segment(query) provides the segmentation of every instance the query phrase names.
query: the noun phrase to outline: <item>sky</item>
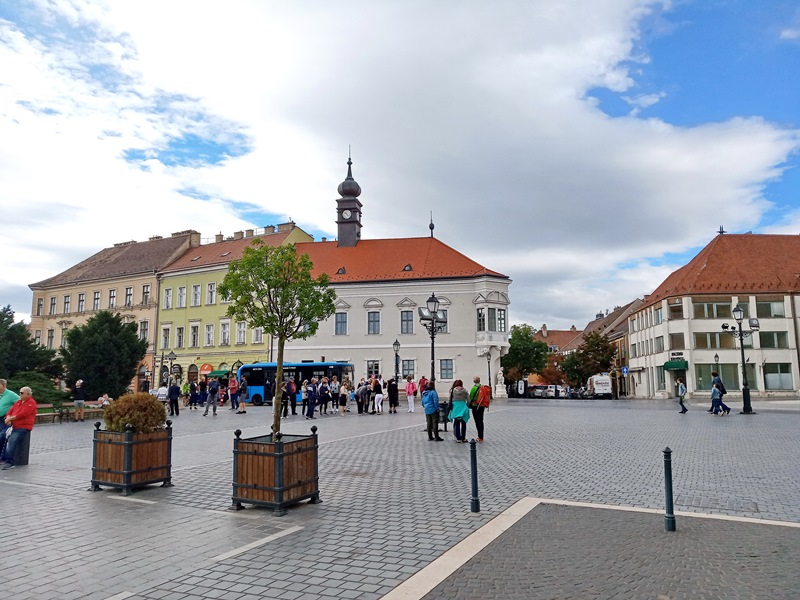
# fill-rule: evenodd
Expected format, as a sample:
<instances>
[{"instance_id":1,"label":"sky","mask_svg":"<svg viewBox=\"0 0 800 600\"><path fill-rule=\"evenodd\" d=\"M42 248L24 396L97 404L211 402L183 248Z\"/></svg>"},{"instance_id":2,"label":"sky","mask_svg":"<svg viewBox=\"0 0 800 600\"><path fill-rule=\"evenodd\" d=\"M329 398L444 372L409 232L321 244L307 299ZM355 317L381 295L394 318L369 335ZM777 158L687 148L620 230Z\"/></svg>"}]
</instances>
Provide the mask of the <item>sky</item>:
<instances>
[{"instance_id":1,"label":"sky","mask_svg":"<svg viewBox=\"0 0 800 600\"><path fill-rule=\"evenodd\" d=\"M795 0L423 0L229 0L223 3L204 0L6 0L0 4L0 199L4 228L0 241L0 305L10 304L19 320L29 319L32 297L29 284L51 277L112 244L195 228L205 238L292 220L317 238L336 236L336 188L346 174L348 150L363 194L362 238L424 237L432 214L436 237L482 264L512 278L510 321L551 329L582 328L597 315L652 292L669 273L689 261L719 231L800 234L800 7Z\"/></svg>"}]
</instances>

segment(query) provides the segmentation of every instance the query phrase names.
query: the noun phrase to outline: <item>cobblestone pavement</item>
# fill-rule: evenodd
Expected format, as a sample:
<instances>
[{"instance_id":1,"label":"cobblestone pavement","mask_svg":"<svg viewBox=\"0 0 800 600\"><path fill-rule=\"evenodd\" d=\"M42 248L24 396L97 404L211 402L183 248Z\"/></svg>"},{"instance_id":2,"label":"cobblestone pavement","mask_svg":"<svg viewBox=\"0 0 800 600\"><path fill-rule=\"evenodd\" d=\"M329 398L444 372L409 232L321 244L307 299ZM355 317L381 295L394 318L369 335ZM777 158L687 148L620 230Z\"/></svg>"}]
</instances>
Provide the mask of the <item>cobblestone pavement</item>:
<instances>
[{"instance_id":1,"label":"cobblestone pavement","mask_svg":"<svg viewBox=\"0 0 800 600\"><path fill-rule=\"evenodd\" d=\"M30 466L0 472L0 505L7 524L0 574L6 596L17 598L255 599L380 598L526 496L663 510L663 448L672 447L676 511L800 523L800 480L797 476L799 403L753 403L757 416L712 417L698 404L686 415L678 415L675 403L651 401L540 401L496 403L487 414L487 442L478 446L481 513L470 513L469 445L427 442L422 413L373 416L290 418L283 426L284 433L307 433L311 422L320 428L320 505L300 504L280 519L261 507L231 512L232 431L241 427L245 437L267 433L271 408L250 408L245 416L220 408L217 418L186 410L174 419L173 488L148 487L127 498L115 491L87 492L91 475L91 423L39 424L33 432ZM688 557L719 553L719 562L681 558L663 534L663 516L646 516L604 512L606 536L637 540L644 548L652 539L652 583L618 588L606 567L622 560L614 572L626 574L637 565L620 553L631 544L609 544L590 516L592 509L542 506L508 530L525 538L535 529L536 552L552 555L551 576L541 578L535 598L657 598L658 574L673 582L681 565L694 566L693 586L666 589L677 598L744 598L759 580L747 567L749 556L728 550L734 542L758 552L776 526L681 518L674 539L687 540ZM791 586L800 542L800 529L780 528L787 541L775 554L759 554L758 565L769 562ZM517 571L535 574L537 568L530 550L514 551L516 540L510 545ZM714 569L723 562L743 583L720 588ZM444 583L427 597L473 598L473 591L458 591ZM488 584L474 592L503 599L497 577L483 578ZM782 571L785 547L794 552L794 571ZM590 543L607 550L601 562L588 553ZM662 557L671 565L660 570L654 563ZM502 573L489 565L486 573Z\"/></svg>"}]
</instances>

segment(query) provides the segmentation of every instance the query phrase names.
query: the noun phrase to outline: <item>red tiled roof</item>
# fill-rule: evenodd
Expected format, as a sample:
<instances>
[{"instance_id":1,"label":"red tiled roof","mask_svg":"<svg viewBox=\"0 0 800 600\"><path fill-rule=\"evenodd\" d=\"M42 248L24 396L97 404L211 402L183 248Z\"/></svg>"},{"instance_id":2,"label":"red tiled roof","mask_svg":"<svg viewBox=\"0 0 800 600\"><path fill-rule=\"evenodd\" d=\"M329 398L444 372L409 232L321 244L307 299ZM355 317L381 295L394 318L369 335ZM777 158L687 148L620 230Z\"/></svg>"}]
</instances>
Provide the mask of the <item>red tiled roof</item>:
<instances>
[{"instance_id":1,"label":"red tiled roof","mask_svg":"<svg viewBox=\"0 0 800 600\"><path fill-rule=\"evenodd\" d=\"M205 266L226 265L232 261L241 259L244 249L252 244L254 239L261 239L265 245L277 247L284 243L291 231L272 233L256 236L246 237L236 240L227 240L191 248L168 266L161 271L167 273L192 268L196 268Z\"/></svg>"},{"instance_id":2,"label":"red tiled roof","mask_svg":"<svg viewBox=\"0 0 800 600\"><path fill-rule=\"evenodd\" d=\"M173 259L189 241L191 233L184 235L178 235L141 242L133 242L104 249L58 275L30 285L32 289L44 286L52 286L153 272L161 269Z\"/></svg>"},{"instance_id":3,"label":"red tiled roof","mask_svg":"<svg viewBox=\"0 0 800 600\"><path fill-rule=\"evenodd\" d=\"M719 234L687 264L669 275L654 292L645 298L641 308L650 306L666 298L692 294L787 293L800 291L800 235L751 234Z\"/></svg>"},{"instance_id":4,"label":"red tiled roof","mask_svg":"<svg viewBox=\"0 0 800 600\"><path fill-rule=\"evenodd\" d=\"M569 342L576 338L581 336L582 331L576 330L555 330L547 329L547 336L542 335L542 330L537 330L533 337L535 341L541 341L545 343L549 346L557 346L559 350L563 349Z\"/></svg>"},{"instance_id":5,"label":"red tiled roof","mask_svg":"<svg viewBox=\"0 0 800 600\"><path fill-rule=\"evenodd\" d=\"M504 274L485 268L434 237L362 240L354 247L338 247L336 241L326 242L303 242L296 245L298 253L307 253L314 264L314 274L327 273L333 283L473 277L484 275L507 278ZM338 273L342 268L344 272Z\"/></svg>"}]
</instances>

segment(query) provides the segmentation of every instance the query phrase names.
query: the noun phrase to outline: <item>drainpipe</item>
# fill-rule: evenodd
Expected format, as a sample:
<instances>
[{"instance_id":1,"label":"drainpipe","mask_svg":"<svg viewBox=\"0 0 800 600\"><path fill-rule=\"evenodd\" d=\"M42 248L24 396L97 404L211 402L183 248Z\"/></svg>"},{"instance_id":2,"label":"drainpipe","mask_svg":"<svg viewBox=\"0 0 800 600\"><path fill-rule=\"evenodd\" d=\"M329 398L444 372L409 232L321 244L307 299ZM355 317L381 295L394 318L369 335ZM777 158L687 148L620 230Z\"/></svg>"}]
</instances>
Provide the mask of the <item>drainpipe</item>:
<instances>
[{"instance_id":1,"label":"drainpipe","mask_svg":"<svg viewBox=\"0 0 800 600\"><path fill-rule=\"evenodd\" d=\"M800 369L800 341L798 338L798 326L797 319L795 313L795 294L790 292L790 306L791 316L793 324L795 336L795 344L798 361L798 366ZM763 365L762 367L762 377L765 381L765 377L763 374ZM797 384L795 384L795 385L797 389Z\"/></svg>"}]
</instances>

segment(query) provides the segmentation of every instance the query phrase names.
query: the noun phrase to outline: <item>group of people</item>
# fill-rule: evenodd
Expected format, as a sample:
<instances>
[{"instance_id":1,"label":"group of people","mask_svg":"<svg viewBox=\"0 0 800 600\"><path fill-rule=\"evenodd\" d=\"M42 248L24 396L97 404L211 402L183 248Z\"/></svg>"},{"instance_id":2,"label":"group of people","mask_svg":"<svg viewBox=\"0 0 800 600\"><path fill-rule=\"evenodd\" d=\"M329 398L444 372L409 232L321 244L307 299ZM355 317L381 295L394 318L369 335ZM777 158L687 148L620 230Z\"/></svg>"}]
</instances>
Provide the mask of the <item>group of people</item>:
<instances>
[{"instance_id":1,"label":"group of people","mask_svg":"<svg viewBox=\"0 0 800 600\"><path fill-rule=\"evenodd\" d=\"M248 397L248 384L244 375L239 382L236 376L231 376L225 385L215 376L209 378L204 376L198 381L193 380L180 386L176 380L162 383L155 396L166 405L169 416L179 416L181 400L183 398L183 405L191 410L198 410L202 407L204 411L203 415L207 416L210 408L215 417L218 406L230 399L231 405L230 409L239 414L247 413L245 401Z\"/></svg>"},{"instance_id":2,"label":"group of people","mask_svg":"<svg viewBox=\"0 0 800 600\"><path fill-rule=\"evenodd\" d=\"M711 407L707 412L717 416L724 416L730 414L730 408L724 403L723 398L727 391L718 372L712 371ZM678 414L684 414L688 411L684 402L687 391L684 378L677 378L678 388L678 396L681 409Z\"/></svg>"},{"instance_id":3,"label":"group of people","mask_svg":"<svg viewBox=\"0 0 800 600\"><path fill-rule=\"evenodd\" d=\"M453 423L453 435L457 443L466 443L466 430L471 414L474 420L477 431L477 442L484 442L484 413L487 407L479 404L479 395L481 388L481 379L476 375L473 379L473 385L469 393L464 387L462 380L456 379L449 390L448 401L447 420ZM440 399L435 387L435 382L426 380L424 390L422 394L422 404L426 417L426 429L429 441L445 441L439 434L438 426L440 413Z\"/></svg>"}]
</instances>

